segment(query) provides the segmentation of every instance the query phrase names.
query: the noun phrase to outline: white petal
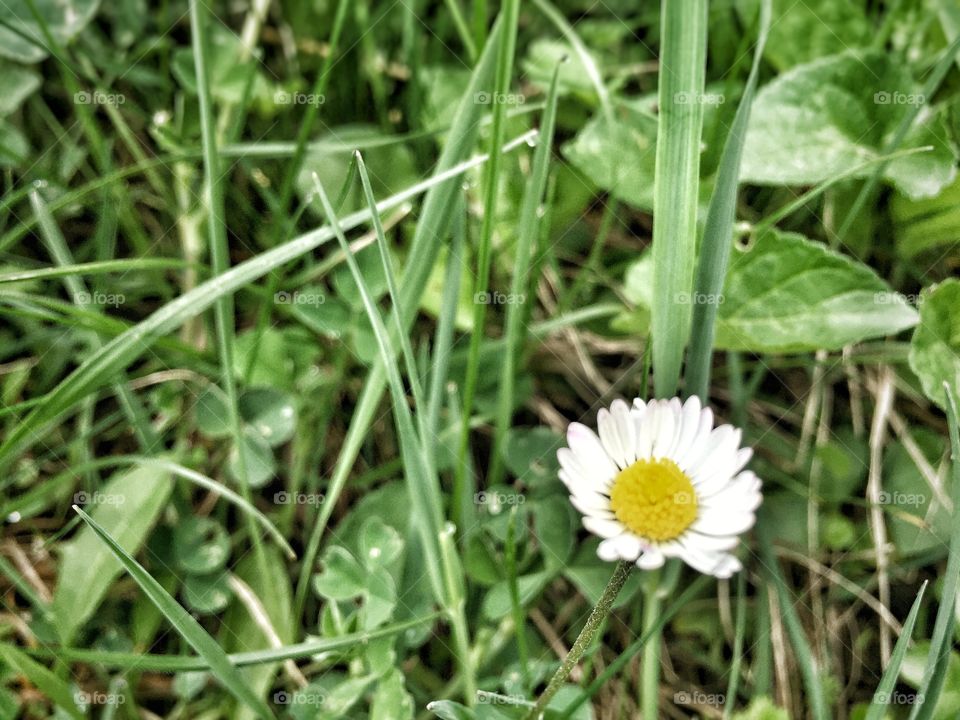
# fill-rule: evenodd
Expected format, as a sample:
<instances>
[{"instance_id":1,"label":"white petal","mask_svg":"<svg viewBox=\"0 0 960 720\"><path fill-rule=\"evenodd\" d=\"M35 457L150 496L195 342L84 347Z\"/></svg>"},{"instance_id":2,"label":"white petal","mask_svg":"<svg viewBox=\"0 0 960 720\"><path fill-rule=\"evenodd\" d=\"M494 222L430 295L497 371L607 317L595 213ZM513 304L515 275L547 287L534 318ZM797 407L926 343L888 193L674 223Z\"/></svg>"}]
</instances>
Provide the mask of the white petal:
<instances>
[{"instance_id":1,"label":"white petal","mask_svg":"<svg viewBox=\"0 0 960 720\"><path fill-rule=\"evenodd\" d=\"M589 516L585 516L582 520L583 526L590 532L602 538L609 538L617 536L625 531L625 527L617 520L603 519Z\"/></svg>"},{"instance_id":2,"label":"white petal","mask_svg":"<svg viewBox=\"0 0 960 720\"><path fill-rule=\"evenodd\" d=\"M720 578L728 578L742 567L738 559L731 555L724 553L714 553L708 552L685 543L682 559L689 565L700 572Z\"/></svg>"},{"instance_id":3,"label":"white petal","mask_svg":"<svg viewBox=\"0 0 960 720\"><path fill-rule=\"evenodd\" d=\"M706 509L701 515L691 526L692 530L705 534L719 536L738 535L750 529L755 524L755 515L750 511L732 513L726 510L718 510Z\"/></svg>"},{"instance_id":4,"label":"white petal","mask_svg":"<svg viewBox=\"0 0 960 720\"><path fill-rule=\"evenodd\" d=\"M709 441L712 434L713 424L713 414L711 408L707 407L701 411L697 430L687 449L683 455L677 458L678 464L684 472L690 473L690 467L692 462L702 454L704 448Z\"/></svg>"},{"instance_id":5,"label":"white petal","mask_svg":"<svg viewBox=\"0 0 960 720\"><path fill-rule=\"evenodd\" d=\"M739 539L736 535L726 536L716 536L706 535L693 531L688 531L684 536L685 541L689 540L690 545L710 552L719 552L732 550L739 543Z\"/></svg>"},{"instance_id":6,"label":"white petal","mask_svg":"<svg viewBox=\"0 0 960 720\"><path fill-rule=\"evenodd\" d=\"M635 462L637 458L636 453L636 427L631 410L623 400L615 400L611 406L611 413L616 420L616 425L620 438L621 444L624 449L624 454L625 466L629 465Z\"/></svg>"},{"instance_id":7,"label":"white petal","mask_svg":"<svg viewBox=\"0 0 960 720\"><path fill-rule=\"evenodd\" d=\"M665 557L662 551L656 547L649 547L636 561L637 567L643 570L651 570L659 568L664 564Z\"/></svg>"},{"instance_id":8,"label":"white petal","mask_svg":"<svg viewBox=\"0 0 960 720\"><path fill-rule=\"evenodd\" d=\"M736 459L736 453L739 447L741 431L730 425L722 425L711 433L707 442L701 446L699 453L686 458L687 464L685 471L696 485L718 474L726 473L728 477L732 477Z\"/></svg>"},{"instance_id":9,"label":"white petal","mask_svg":"<svg viewBox=\"0 0 960 720\"><path fill-rule=\"evenodd\" d=\"M670 457L677 458L685 456L698 430L701 411L701 404L699 398L694 395L687 399L682 408L680 420L680 430L678 434L676 443L671 452Z\"/></svg>"},{"instance_id":10,"label":"white petal","mask_svg":"<svg viewBox=\"0 0 960 720\"><path fill-rule=\"evenodd\" d=\"M604 449L597 435L583 424L574 422L568 427L567 436L568 443L578 465L590 479L602 484L609 484L617 472L617 468Z\"/></svg>"},{"instance_id":11,"label":"white petal","mask_svg":"<svg viewBox=\"0 0 960 720\"><path fill-rule=\"evenodd\" d=\"M660 420L655 437L652 453L654 458L669 458L671 450L675 444L678 430L681 408L679 399L675 398L661 405Z\"/></svg>"},{"instance_id":12,"label":"white petal","mask_svg":"<svg viewBox=\"0 0 960 720\"><path fill-rule=\"evenodd\" d=\"M642 415L645 411L646 405L645 401L638 397L634 399L631 410L635 413L638 413Z\"/></svg>"},{"instance_id":13,"label":"white petal","mask_svg":"<svg viewBox=\"0 0 960 720\"><path fill-rule=\"evenodd\" d=\"M637 423L637 437L636 454L638 459L648 459L652 457L653 444L656 437L657 429L659 425L660 409L660 405L659 401L654 400L647 404L646 411L642 416L635 415L635 419Z\"/></svg>"},{"instance_id":14,"label":"white petal","mask_svg":"<svg viewBox=\"0 0 960 720\"><path fill-rule=\"evenodd\" d=\"M571 494L570 497L571 504L580 512L584 515L607 517L613 518L613 514L610 510L610 506L609 499L594 493L588 494Z\"/></svg>"},{"instance_id":15,"label":"white petal","mask_svg":"<svg viewBox=\"0 0 960 720\"><path fill-rule=\"evenodd\" d=\"M598 548L598 555L601 559L608 560L618 560L635 561L644 547L644 543L636 536L629 532L626 532L618 536L607 539L601 542Z\"/></svg>"},{"instance_id":16,"label":"white petal","mask_svg":"<svg viewBox=\"0 0 960 720\"><path fill-rule=\"evenodd\" d=\"M635 429L630 410L624 401L618 399L613 402L609 411L602 408L598 414L598 429L601 442L605 450L620 469L627 467L636 460L635 447Z\"/></svg>"}]
</instances>

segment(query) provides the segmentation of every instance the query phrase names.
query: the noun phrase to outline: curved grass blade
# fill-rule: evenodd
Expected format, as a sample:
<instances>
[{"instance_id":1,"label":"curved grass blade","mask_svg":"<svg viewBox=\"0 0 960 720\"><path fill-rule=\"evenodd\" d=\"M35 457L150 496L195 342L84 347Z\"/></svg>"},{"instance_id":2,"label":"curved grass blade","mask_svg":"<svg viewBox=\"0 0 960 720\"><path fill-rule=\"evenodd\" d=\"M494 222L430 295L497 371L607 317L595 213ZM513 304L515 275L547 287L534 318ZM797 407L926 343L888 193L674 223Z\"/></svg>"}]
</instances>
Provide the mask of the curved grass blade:
<instances>
[{"instance_id":1,"label":"curved grass blade","mask_svg":"<svg viewBox=\"0 0 960 720\"><path fill-rule=\"evenodd\" d=\"M183 269L189 264L180 259L152 258L137 258L79 263L56 267L46 267L29 270L20 270L0 274L0 284L14 283L18 282L66 277L79 275L84 276L119 272L123 273L156 270Z\"/></svg>"},{"instance_id":2,"label":"curved grass blade","mask_svg":"<svg viewBox=\"0 0 960 720\"><path fill-rule=\"evenodd\" d=\"M225 688L239 700L265 718L275 718L263 699L255 696L234 664L220 646L203 628L140 564L117 544L109 534L75 504L73 509L103 541L140 587L146 596L161 612L185 641L201 656L207 661L211 674L221 682Z\"/></svg>"},{"instance_id":3,"label":"curved grass blade","mask_svg":"<svg viewBox=\"0 0 960 720\"><path fill-rule=\"evenodd\" d=\"M887 699L897 683L901 666L905 657L928 583L928 581L924 581L912 606L893 651L888 665L884 672L864 720L883 720L889 706Z\"/></svg>"},{"instance_id":4,"label":"curved grass blade","mask_svg":"<svg viewBox=\"0 0 960 720\"><path fill-rule=\"evenodd\" d=\"M770 0L762 0L760 8L759 31L753 61L746 85L724 146L706 219L694 292L690 345L685 373L686 394L699 396L702 402L707 402L718 303L712 300L721 296L731 250L742 152L754 94L757 84L760 65L770 26L771 6Z\"/></svg>"}]
</instances>

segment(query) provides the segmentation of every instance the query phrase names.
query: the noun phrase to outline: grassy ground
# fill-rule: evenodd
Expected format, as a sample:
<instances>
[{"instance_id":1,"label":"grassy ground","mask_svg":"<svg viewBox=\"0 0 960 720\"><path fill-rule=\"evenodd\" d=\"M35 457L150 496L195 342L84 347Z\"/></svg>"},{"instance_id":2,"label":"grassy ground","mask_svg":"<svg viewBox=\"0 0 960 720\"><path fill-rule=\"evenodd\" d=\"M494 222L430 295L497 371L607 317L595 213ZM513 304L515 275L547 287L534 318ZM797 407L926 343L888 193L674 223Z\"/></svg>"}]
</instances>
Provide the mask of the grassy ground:
<instances>
[{"instance_id":1,"label":"grassy ground","mask_svg":"<svg viewBox=\"0 0 960 720\"><path fill-rule=\"evenodd\" d=\"M269 3L7 0L0 8L0 517L0 717L501 719L527 716L612 577L557 477L556 451L571 420L595 426L597 410L617 398L699 395L744 432L765 490L758 523L738 551L746 570L727 582L669 563L661 573L632 572L584 658L547 708L549 718L960 718L960 661L955 624L960 558L960 462L950 462L951 401L960 391L959 181L957 175L960 8L948 1L671 0L671 4L534 0Z\"/></svg>"}]
</instances>

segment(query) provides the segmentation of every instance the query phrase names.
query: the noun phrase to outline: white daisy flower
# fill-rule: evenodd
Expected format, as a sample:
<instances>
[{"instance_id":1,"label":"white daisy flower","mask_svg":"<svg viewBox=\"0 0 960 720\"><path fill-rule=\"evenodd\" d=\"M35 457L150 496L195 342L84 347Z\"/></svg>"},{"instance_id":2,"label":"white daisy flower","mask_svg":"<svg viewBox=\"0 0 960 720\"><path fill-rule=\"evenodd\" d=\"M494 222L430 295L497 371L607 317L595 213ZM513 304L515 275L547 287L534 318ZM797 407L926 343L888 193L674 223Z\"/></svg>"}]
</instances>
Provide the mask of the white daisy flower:
<instances>
[{"instance_id":1,"label":"white daisy flower","mask_svg":"<svg viewBox=\"0 0 960 720\"><path fill-rule=\"evenodd\" d=\"M568 488L572 504L582 513L585 528L602 539L597 556L606 561L624 560L634 562L643 570L661 567L667 557L678 557L699 572L726 579L743 567L731 552L738 543L738 536L753 527L757 507L761 504L761 482L752 471L742 470L752 456L752 449L740 447L742 431L728 424L713 428L713 413L694 396L682 404L679 398L645 402L636 398L632 408L620 399L598 412L598 435L581 423L571 423L567 431L568 447L559 450L560 478Z\"/></svg>"}]
</instances>

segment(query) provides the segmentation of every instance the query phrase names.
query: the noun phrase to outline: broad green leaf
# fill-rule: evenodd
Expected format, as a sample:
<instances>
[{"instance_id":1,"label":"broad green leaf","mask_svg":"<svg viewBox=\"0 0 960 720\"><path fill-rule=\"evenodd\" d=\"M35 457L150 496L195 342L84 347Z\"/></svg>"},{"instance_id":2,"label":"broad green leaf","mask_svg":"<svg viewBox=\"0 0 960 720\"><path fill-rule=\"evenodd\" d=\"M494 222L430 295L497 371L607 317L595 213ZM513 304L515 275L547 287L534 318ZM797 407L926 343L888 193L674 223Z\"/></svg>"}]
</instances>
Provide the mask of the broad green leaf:
<instances>
[{"instance_id":1,"label":"broad green leaf","mask_svg":"<svg viewBox=\"0 0 960 720\"><path fill-rule=\"evenodd\" d=\"M371 702L370 720L412 720L414 713L414 702L412 697L405 687L403 674L395 668L380 679L375 693Z\"/></svg>"},{"instance_id":2,"label":"broad green leaf","mask_svg":"<svg viewBox=\"0 0 960 720\"><path fill-rule=\"evenodd\" d=\"M0 4L0 55L21 62L37 63L48 56L48 44L32 13L30 0L7 0ZM82 31L95 15L100 5L99 0L73 0L67 3L56 0L35 0L33 4L53 37L61 45L65 44Z\"/></svg>"},{"instance_id":3,"label":"broad green leaf","mask_svg":"<svg viewBox=\"0 0 960 720\"><path fill-rule=\"evenodd\" d=\"M252 489L264 486L274 475L276 471L276 464L273 452L270 446L260 433L247 426L243 431L241 446L243 450L243 456L246 481ZM228 458L227 467L233 479L242 483L241 473L240 454L236 445L232 445Z\"/></svg>"},{"instance_id":4,"label":"broad green leaf","mask_svg":"<svg viewBox=\"0 0 960 720\"><path fill-rule=\"evenodd\" d=\"M25 99L34 93L41 86L41 76L34 71L17 64L0 61L0 116L6 116L18 109Z\"/></svg>"},{"instance_id":5,"label":"broad green leaf","mask_svg":"<svg viewBox=\"0 0 960 720\"><path fill-rule=\"evenodd\" d=\"M442 720L476 720L476 715L473 710L457 702L446 700L429 702L426 709Z\"/></svg>"},{"instance_id":6,"label":"broad green leaf","mask_svg":"<svg viewBox=\"0 0 960 720\"><path fill-rule=\"evenodd\" d=\"M779 76L760 90L755 99L744 150L741 181L767 185L813 185L880 156L884 144L894 134L901 119L917 104L927 102L901 62L885 53L861 53L846 52L798 66ZM933 151L894 159L886 166L885 177L910 197L931 196L951 182L956 175L954 151L935 124L939 122L935 113L926 113L924 124L913 129L902 146L913 147L933 143ZM874 169L865 167L861 176L869 176Z\"/></svg>"},{"instance_id":7,"label":"broad green leaf","mask_svg":"<svg viewBox=\"0 0 960 720\"><path fill-rule=\"evenodd\" d=\"M873 38L873 28L866 15L862 0L839 2L832 0L805 0L801 3L790 0L772 0L772 19L769 40L764 50L764 57L781 71L805 62L869 44ZM750 22L756 17L760 0L736 0L736 6L746 22Z\"/></svg>"},{"instance_id":8,"label":"broad green leaf","mask_svg":"<svg viewBox=\"0 0 960 720\"><path fill-rule=\"evenodd\" d=\"M203 434L209 437L220 438L229 436L231 432L230 416L227 395L216 385L210 384L201 391L197 397L194 405L197 427Z\"/></svg>"},{"instance_id":9,"label":"broad green leaf","mask_svg":"<svg viewBox=\"0 0 960 720\"><path fill-rule=\"evenodd\" d=\"M209 663L211 673L236 697L266 718L274 718L273 714L261 698L256 695L245 682L237 668L221 647L203 628L150 574L145 568L141 565L102 527L86 513L74 506L80 516L110 550L140 587L149 600L157 606L180 636L201 656Z\"/></svg>"},{"instance_id":10,"label":"broad green leaf","mask_svg":"<svg viewBox=\"0 0 960 720\"><path fill-rule=\"evenodd\" d=\"M219 102L234 104L239 103L249 89L251 98L283 105L285 100L280 91L275 94L271 94L271 88L258 66L251 81L249 65L238 62L242 52L242 39L221 23L210 23L207 29L208 67L211 94ZM198 90L193 50L188 46L181 46L173 54L171 71L181 86L195 95Z\"/></svg>"},{"instance_id":11,"label":"broad green leaf","mask_svg":"<svg viewBox=\"0 0 960 720\"><path fill-rule=\"evenodd\" d=\"M960 393L960 280L951 278L925 290L920 297L920 319L911 342L909 357L910 367L919 378L926 394L941 407L945 407L944 382L954 388L954 393Z\"/></svg>"},{"instance_id":12,"label":"broad green leaf","mask_svg":"<svg viewBox=\"0 0 960 720\"><path fill-rule=\"evenodd\" d=\"M649 210L653 208L653 194L656 153L657 119L652 115L627 105L621 105L615 109L617 116L612 122L603 114L598 115L580 130L575 138L563 146L563 153L570 163L591 180L595 185L634 207Z\"/></svg>"},{"instance_id":13,"label":"broad green leaf","mask_svg":"<svg viewBox=\"0 0 960 720\"><path fill-rule=\"evenodd\" d=\"M172 487L170 473L155 466L144 466L116 474L99 490L76 494L75 502L89 506L91 515L97 523L106 529L125 552L132 554L137 552L164 507ZM69 646L78 631L94 612L123 568L122 564L98 538L96 532L89 527L81 527L75 536L63 545L57 583L52 606L62 642Z\"/></svg>"},{"instance_id":14,"label":"broad green leaf","mask_svg":"<svg viewBox=\"0 0 960 720\"><path fill-rule=\"evenodd\" d=\"M727 349L762 352L802 352L818 349L837 350L848 344L869 338L895 334L917 324L917 312L868 267L799 235L771 232L763 235L747 250L733 255L722 298L690 298L694 301L720 302L716 346Z\"/></svg>"},{"instance_id":15,"label":"broad green leaf","mask_svg":"<svg viewBox=\"0 0 960 720\"><path fill-rule=\"evenodd\" d=\"M547 485L557 480L559 465L557 458L557 450L565 445L563 438L554 431L544 427L534 428L514 428L508 433L504 451L504 458L508 471L527 485Z\"/></svg>"}]
</instances>

